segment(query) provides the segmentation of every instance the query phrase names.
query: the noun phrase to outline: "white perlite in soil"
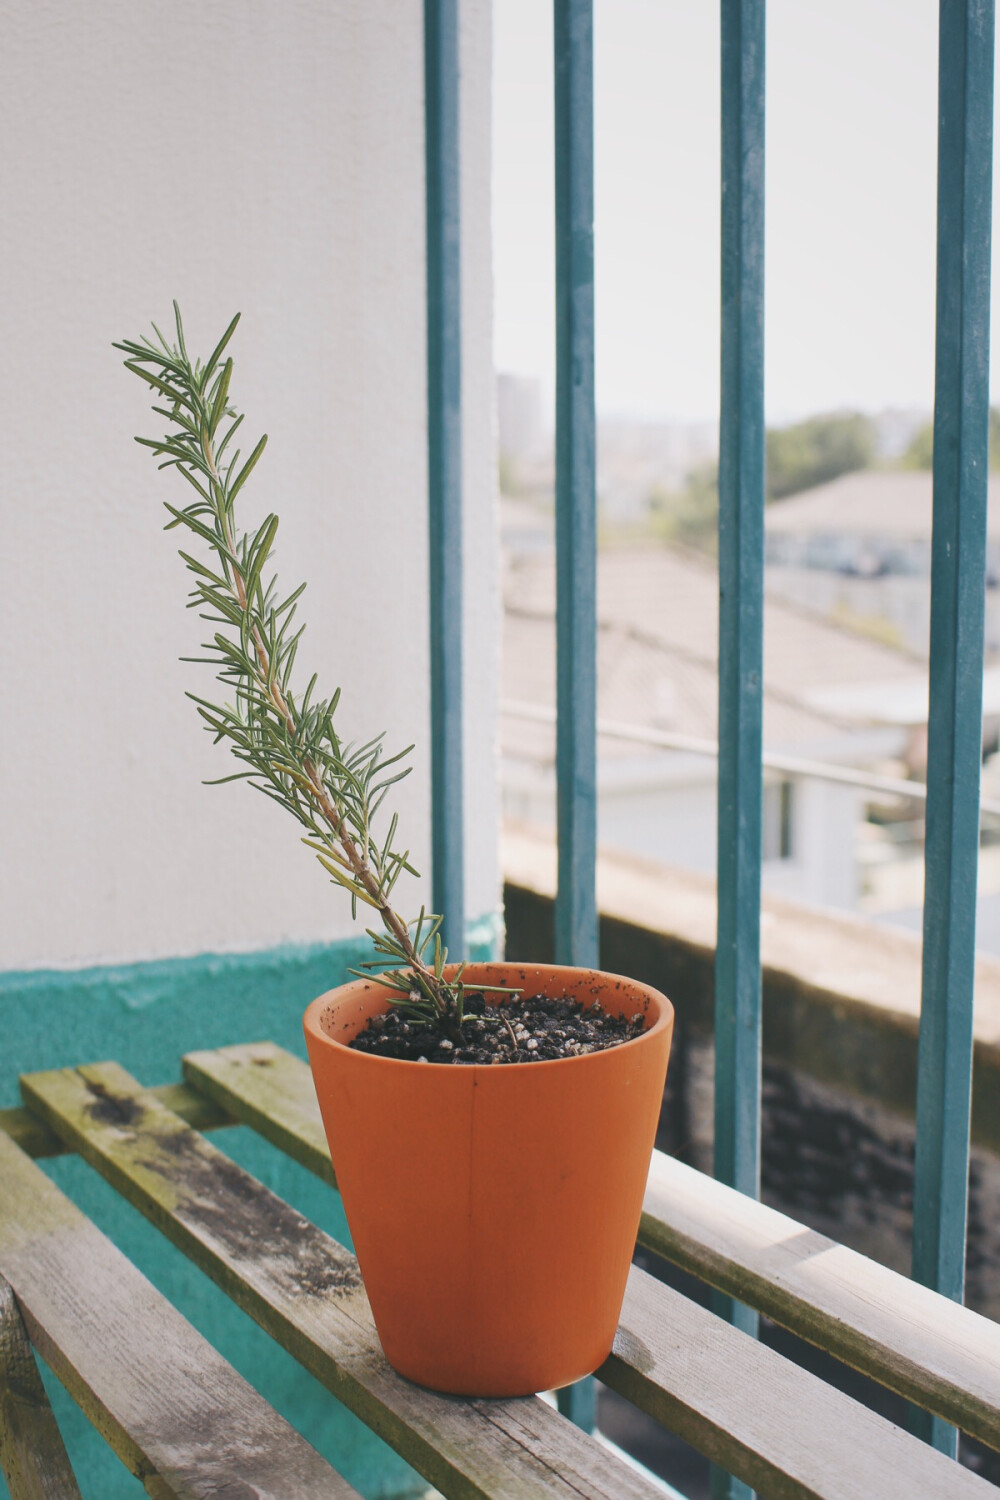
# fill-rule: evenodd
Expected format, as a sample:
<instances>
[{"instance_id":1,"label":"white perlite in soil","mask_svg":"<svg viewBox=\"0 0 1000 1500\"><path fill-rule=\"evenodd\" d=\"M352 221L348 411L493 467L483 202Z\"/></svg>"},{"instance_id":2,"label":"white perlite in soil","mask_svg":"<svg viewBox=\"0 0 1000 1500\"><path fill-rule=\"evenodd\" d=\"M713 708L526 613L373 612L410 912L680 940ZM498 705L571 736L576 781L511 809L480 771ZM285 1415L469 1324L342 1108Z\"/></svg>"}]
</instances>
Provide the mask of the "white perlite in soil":
<instances>
[{"instance_id":1,"label":"white perlite in soil","mask_svg":"<svg viewBox=\"0 0 1000 1500\"><path fill-rule=\"evenodd\" d=\"M644 1030L645 1016L641 1011L629 1017L605 1011L598 1001L587 1008L569 997L517 996L500 1007L489 1003L480 995L467 997L465 1018L460 1027L425 1024L396 1007L373 1017L351 1043L353 1049L389 1058L441 1064L505 1064L566 1059L617 1046L638 1036Z\"/></svg>"}]
</instances>

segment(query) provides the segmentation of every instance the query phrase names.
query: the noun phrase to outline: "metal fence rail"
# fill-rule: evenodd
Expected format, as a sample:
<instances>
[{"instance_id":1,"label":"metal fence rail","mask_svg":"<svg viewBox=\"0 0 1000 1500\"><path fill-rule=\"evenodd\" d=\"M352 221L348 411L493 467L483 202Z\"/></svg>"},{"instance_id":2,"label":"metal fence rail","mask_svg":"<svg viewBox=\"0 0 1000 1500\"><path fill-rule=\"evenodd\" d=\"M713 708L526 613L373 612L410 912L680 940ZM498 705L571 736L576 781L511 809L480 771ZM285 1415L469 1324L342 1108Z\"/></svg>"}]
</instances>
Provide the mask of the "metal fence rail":
<instances>
[{"instance_id":1,"label":"metal fence rail","mask_svg":"<svg viewBox=\"0 0 1000 1500\"><path fill-rule=\"evenodd\" d=\"M559 877L556 910L556 961L594 967L599 956L594 868L596 860L596 429L594 379L594 322L593 45L591 0L554 0L556 304L556 556L557 722Z\"/></svg>"},{"instance_id":2,"label":"metal fence rail","mask_svg":"<svg viewBox=\"0 0 1000 1500\"><path fill-rule=\"evenodd\" d=\"M761 756L762 768L782 773L792 778L820 780L886 796L912 799L917 802L926 802L928 790L925 782L860 770L834 763L764 749ZM597 717L596 736L635 743L654 748L717 759L719 754L719 741L678 732L659 730L643 725ZM556 725L556 712L553 708L518 700L501 700L501 715L531 722ZM1000 818L1000 800L979 798L979 818Z\"/></svg>"},{"instance_id":3,"label":"metal fence rail","mask_svg":"<svg viewBox=\"0 0 1000 1500\"><path fill-rule=\"evenodd\" d=\"M427 286L428 464L432 824L432 899L434 911L444 914L443 937L453 958L463 958L466 950L464 877L462 621L463 617L462 556L461 216L460 212L459 29L458 0L425 0L425 123Z\"/></svg>"},{"instance_id":4,"label":"metal fence rail","mask_svg":"<svg viewBox=\"0 0 1000 1500\"><path fill-rule=\"evenodd\" d=\"M930 699L923 991L919 1055L914 1276L957 1300L963 1291L972 1045L972 996L980 772L987 448L994 0L940 0L937 322ZM763 330L765 0L722 0L722 401L720 417L720 684L718 863L719 901L716 988L716 1175L752 1194L759 1180L761 715L764 467ZM557 741L559 875L556 952L565 963L596 963L596 551L593 276L593 0L554 0L557 290ZM461 946L461 553L457 0L426 0L429 405L434 849L434 902L449 913L451 946ZM954 1454L955 1433L938 1421L918 1419L925 1437ZM589 1420L587 1392L563 1402L580 1421ZM717 1474L716 1494L746 1494L746 1487ZM749 1329L754 1320L731 1306L728 1313Z\"/></svg>"},{"instance_id":5,"label":"metal fence rail","mask_svg":"<svg viewBox=\"0 0 1000 1500\"><path fill-rule=\"evenodd\" d=\"M957 1301L964 1289L972 1066L974 959L979 814L989 406L989 314L994 43L994 0L943 0L940 7L936 362L934 432L930 688L922 998L918 1062L913 1277ZM955 1455L958 1434L938 1419L918 1414L915 1425L935 1446Z\"/></svg>"},{"instance_id":6,"label":"metal fence rail","mask_svg":"<svg viewBox=\"0 0 1000 1500\"><path fill-rule=\"evenodd\" d=\"M721 396L719 472L719 711L717 910L715 1002L714 1176L753 1197L759 1196L760 1166L762 1028L760 950L764 512L764 160L765 0L723 0L721 11ZM748 1333L757 1333L758 1317L751 1309L717 1295L715 1310ZM717 1470L712 1475L712 1496L734 1498L751 1493L745 1483Z\"/></svg>"},{"instance_id":7,"label":"metal fence rail","mask_svg":"<svg viewBox=\"0 0 1000 1500\"><path fill-rule=\"evenodd\" d=\"M556 324L556 553L558 882L555 917L556 962L595 968L598 962L598 920L596 898L596 547L596 426L594 370L593 0L554 0ZM591 1379L558 1394L559 1409L583 1427L593 1428L596 1411L594 1384Z\"/></svg>"}]
</instances>

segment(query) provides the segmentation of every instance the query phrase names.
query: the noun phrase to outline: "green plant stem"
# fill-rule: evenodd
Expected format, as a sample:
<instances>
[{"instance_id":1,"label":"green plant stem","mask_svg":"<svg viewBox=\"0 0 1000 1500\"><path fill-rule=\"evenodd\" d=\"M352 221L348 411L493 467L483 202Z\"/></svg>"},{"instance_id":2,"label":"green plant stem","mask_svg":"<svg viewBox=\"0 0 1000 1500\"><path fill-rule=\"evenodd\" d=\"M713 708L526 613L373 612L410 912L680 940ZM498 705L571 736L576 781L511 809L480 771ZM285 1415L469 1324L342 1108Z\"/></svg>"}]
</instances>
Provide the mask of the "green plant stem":
<instances>
[{"instance_id":1,"label":"green plant stem","mask_svg":"<svg viewBox=\"0 0 1000 1500\"><path fill-rule=\"evenodd\" d=\"M410 937L407 925L384 897L380 884L365 858L346 830L344 813L338 809L325 785L320 771L310 756L304 756L303 765L314 804L339 845L355 876L379 911L384 926L394 936L412 969L421 975L442 1017L448 1012L448 995L442 993L436 975L420 958ZM251 618L245 580L239 566L232 564L234 592L254 645L262 682L278 713L284 720L292 740L296 738L298 727L295 717L271 671L271 662L259 629ZM202 448L217 498L222 499L223 488L210 435L203 426L201 433ZM219 504L219 521L229 553L236 556L226 506Z\"/></svg>"},{"instance_id":2,"label":"green plant stem","mask_svg":"<svg viewBox=\"0 0 1000 1500\"><path fill-rule=\"evenodd\" d=\"M184 552L180 553L196 580L191 602L208 607L201 617L230 629L204 645L223 682L236 686L236 704L219 707L195 697L198 710L215 739L229 738L236 756L250 768L222 780L243 778L291 811L312 837L305 839L335 883L378 911L384 934L370 930L378 957L365 968L392 992L391 998L418 1019L459 1027L465 1010L461 971L449 981L444 978L446 956L439 939L440 919L423 915L409 925L391 905L390 890L403 869L415 874L406 854L392 850L395 816L383 846L375 843L370 825L387 791L407 770L384 773L407 753L384 758L381 735L359 748L342 745L332 723L339 696L310 704L316 677L298 700L289 685L301 631L289 632L301 587L278 604L275 577L265 585L262 576L279 520L270 515L254 534L237 532L233 518L235 498L264 450L265 436L237 473L238 451L223 464L221 455L243 419L227 404L233 360L220 361L239 320L235 317L206 364L190 363L176 306L177 346L170 346L154 326L158 341L121 342L128 368L171 405L153 409L173 424L165 438L136 439L169 466L176 466L198 494L183 510L168 504L172 526L185 525L218 553L219 573ZM233 423L219 443L215 434L229 417ZM433 942L433 965L423 956Z\"/></svg>"}]
</instances>

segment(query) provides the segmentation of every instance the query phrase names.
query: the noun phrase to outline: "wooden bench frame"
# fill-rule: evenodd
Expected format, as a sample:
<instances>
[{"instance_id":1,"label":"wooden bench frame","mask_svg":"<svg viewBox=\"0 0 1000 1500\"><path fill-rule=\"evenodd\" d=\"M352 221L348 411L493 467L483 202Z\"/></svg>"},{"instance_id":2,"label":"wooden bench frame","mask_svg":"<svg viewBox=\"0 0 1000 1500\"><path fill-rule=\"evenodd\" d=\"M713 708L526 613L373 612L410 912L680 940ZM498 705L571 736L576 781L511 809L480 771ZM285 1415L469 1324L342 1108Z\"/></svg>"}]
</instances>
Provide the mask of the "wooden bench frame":
<instances>
[{"instance_id":1,"label":"wooden bench frame","mask_svg":"<svg viewBox=\"0 0 1000 1500\"><path fill-rule=\"evenodd\" d=\"M184 1058L185 1084L146 1090L114 1063L27 1076L21 1081L27 1109L0 1113L0 1191L20 1183L13 1214L0 1214L0 1272L14 1289L32 1341L91 1415L87 1403L108 1407L98 1353L85 1374L71 1358L72 1321L54 1289L69 1276L38 1255L55 1215L130 1269L119 1273L134 1303L143 1280L27 1158L75 1149L328 1387L446 1495L607 1497L618 1500L658 1493L637 1473L538 1399L469 1403L424 1392L395 1375L383 1360L354 1258L228 1159L199 1132L228 1123L245 1123L325 1180L335 1181L306 1065L270 1044L252 1044ZM975 1314L657 1153L652 1164L639 1241L992 1446L1000 1447L1000 1328ZM614 1351L599 1378L767 1496L981 1496L997 1492L971 1473L633 1267ZM148 1433L139 1459L135 1412L104 1429L121 1456L162 1477L170 1465ZM163 1481L162 1494L208 1494L219 1470L204 1480L186 1463L185 1490ZM303 1443L274 1413L272 1451ZM208 1345L186 1366L179 1392L199 1368L220 1359ZM219 1401L235 1400L240 1377L230 1372ZM137 1355L138 1365L164 1356L165 1341Z\"/></svg>"}]
</instances>

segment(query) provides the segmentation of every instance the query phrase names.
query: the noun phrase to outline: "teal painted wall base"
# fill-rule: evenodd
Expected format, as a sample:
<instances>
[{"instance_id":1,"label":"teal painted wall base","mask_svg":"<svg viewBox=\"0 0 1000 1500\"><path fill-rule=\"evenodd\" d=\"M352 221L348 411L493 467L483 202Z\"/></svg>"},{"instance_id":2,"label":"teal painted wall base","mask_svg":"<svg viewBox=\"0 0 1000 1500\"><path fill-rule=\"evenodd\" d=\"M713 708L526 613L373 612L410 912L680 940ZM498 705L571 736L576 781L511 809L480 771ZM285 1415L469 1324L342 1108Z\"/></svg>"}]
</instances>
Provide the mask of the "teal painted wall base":
<instances>
[{"instance_id":1,"label":"teal painted wall base","mask_svg":"<svg viewBox=\"0 0 1000 1500\"><path fill-rule=\"evenodd\" d=\"M349 940L332 944L288 947L247 954L213 955L74 971L32 971L0 973L0 1023L4 1040L0 1073L0 1107L20 1104L17 1081L19 1073L114 1058L149 1086L179 1079L181 1052L253 1040L271 1040L304 1057L300 1016L311 998L338 984L370 951L368 940ZM264 1334L90 1168L73 1156L40 1163L56 1182L259 1391L368 1498L423 1494L427 1487L409 1467ZM341 1242L350 1243L338 1195L247 1129L215 1131L214 1143ZM146 1492L118 1461L48 1371L43 1373L85 1500L138 1500ZM469 927L470 958L495 958L502 950L502 922L493 914ZM9 1499L0 1477L0 1498Z\"/></svg>"}]
</instances>

